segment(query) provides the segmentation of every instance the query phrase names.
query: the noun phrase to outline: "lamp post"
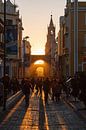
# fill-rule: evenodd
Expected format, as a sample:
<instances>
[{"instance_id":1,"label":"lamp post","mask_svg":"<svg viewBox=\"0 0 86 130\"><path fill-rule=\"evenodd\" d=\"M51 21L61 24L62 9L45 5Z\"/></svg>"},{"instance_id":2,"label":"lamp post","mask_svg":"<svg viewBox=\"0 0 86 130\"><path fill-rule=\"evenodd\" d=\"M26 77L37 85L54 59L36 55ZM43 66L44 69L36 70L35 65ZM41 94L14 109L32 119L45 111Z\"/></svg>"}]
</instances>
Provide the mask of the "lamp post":
<instances>
[{"instance_id":1,"label":"lamp post","mask_svg":"<svg viewBox=\"0 0 86 130\"><path fill-rule=\"evenodd\" d=\"M4 62L3 75L5 77L5 74L6 74L6 0L4 0L4 61L3 62ZM3 110L6 110L6 98L8 98L6 97L6 90L5 90L5 86L3 85ZM3 80L5 80L3 79ZM4 82L4 81L3 82Z\"/></svg>"},{"instance_id":2,"label":"lamp post","mask_svg":"<svg viewBox=\"0 0 86 130\"><path fill-rule=\"evenodd\" d=\"M4 75L5 77L6 69L6 0L4 0Z\"/></svg>"},{"instance_id":3,"label":"lamp post","mask_svg":"<svg viewBox=\"0 0 86 130\"><path fill-rule=\"evenodd\" d=\"M78 0L74 0L74 73L78 72Z\"/></svg>"},{"instance_id":4,"label":"lamp post","mask_svg":"<svg viewBox=\"0 0 86 130\"><path fill-rule=\"evenodd\" d=\"M25 43L29 37L30 36L27 36L23 38L23 78L25 78Z\"/></svg>"}]
</instances>

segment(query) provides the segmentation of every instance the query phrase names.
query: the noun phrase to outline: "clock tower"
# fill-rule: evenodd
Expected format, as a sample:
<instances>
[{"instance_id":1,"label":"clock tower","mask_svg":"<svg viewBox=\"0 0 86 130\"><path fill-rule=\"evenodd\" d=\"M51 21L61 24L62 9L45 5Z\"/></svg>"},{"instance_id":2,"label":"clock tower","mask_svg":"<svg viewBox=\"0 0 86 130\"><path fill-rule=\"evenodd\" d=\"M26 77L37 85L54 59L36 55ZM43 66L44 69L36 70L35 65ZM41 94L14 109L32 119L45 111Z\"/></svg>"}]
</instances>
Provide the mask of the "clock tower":
<instances>
[{"instance_id":1,"label":"clock tower","mask_svg":"<svg viewBox=\"0 0 86 130\"><path fill-rule=\"evenodd\" d=\"M54 58L54 56L56 48L55 34L55 28L53 23L52 14L51 16L50 23L48 27L47 41L45 47L45 55L50 56L50 58Z\"/></svg>"},{"instance_id":2,"label":"clock tower","mask_svg":"<svg viewBox=\"0 0 86 130\"><path fill-rule=\"evenodd\" d=\"M47 58L49 65L50 63L49 73L50 77L53 77L54 76L56 72L55 67L55 55L57 44L56 45L55 34L55 27L53 23L52 14L51 16L50 23L48 27L47 41L45 47L45 54Z\"/></svg>"}]
</instances>

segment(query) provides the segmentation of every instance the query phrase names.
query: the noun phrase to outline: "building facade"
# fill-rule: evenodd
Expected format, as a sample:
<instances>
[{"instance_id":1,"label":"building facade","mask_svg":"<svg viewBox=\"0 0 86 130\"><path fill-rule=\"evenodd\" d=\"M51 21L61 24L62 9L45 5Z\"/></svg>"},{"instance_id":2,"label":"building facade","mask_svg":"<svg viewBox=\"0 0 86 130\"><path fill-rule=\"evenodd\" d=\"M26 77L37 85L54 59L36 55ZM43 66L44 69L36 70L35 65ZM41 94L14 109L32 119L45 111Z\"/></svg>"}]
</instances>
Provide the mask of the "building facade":
<instances>
[{"instance_id":1,"label":"building facade","mask_svg":"<svg viewBox=\"0 0 86 130\"><path fill-rule=\"evenodd\" d=\"M5 42L6 48L6 73L8 73L10 77L17 77L17 78L19 77L19 73L20 65L22 60L21 59L21 51L22 35L22 20L19 15L19 10L17 10L17 6L9 0L7 0L6 3L6 26L5 24L6 30L6 44ZM4 4L2 0L0 0L0 17L2 20L3 22L4 20Z\"/></svg>"},{"instance_id":2,"label":"building facade","mask_svg":"<svg viewBox=\"0 0 86 130\"><path fill-rule=\"evenodd\" d=\"M31 47L30 42L25 39L23 41L22 53L23 59L23 77L29 77L29 68L30 64L31 52Z\"/></svg>"},{"instance_id":3,"label":"building facade","mask_svg":"<svg viewBox=\"0 0 86 130\"><path fill-rule=\"evenodd\" d=\"M3 37L4 28L4 24L2 20L0 18L0 77L2 77L3 72L3 68L2 70L3 66L2 62L3 63L4 54L4 50Z\"/></svg>"},{"instance_id":4,"label":"building facade","mask_svg":"<svg viewBox=\"0 0 86 130\"><path fill-rule=\"evenodd\" d=\"M61 63L62 70L65 70L61 73L63 73L63 75L70 76L74 75L75 71L75 68L76 64L75 62L77 59L78 63L77 62L78 69L76 71L86 71L86 2L78 2L77 6L76 6L74 2L70 0L68 0L66 6L63 18L64 19L60 20L60 26L61 24L59 34L58 36L60 40L58 42L60 43L58 43L59 45L58 50L60 50L59 53L60 57L61 55L61 59L62 65ZM76 13L77 15L77 20L76 17ZM75 50L76 48L77 45L77 50ZM77 11L76 9L77 8ZM77 28L76 27L77 25ZM77 33L76 31L77 30Z\"/></svg>"},{"instance_id":5,"label":"building facade","mask_svg":"<svg viewBox=\"0 0 86 130\"><path fill-rule=\"evenodd\" d=\"M47 41L45 45L45 54L46 56L49 60L51 66L50 71L51 78L55 73L56 71L55 68L55 54L57 46L55 36L55 27L53 23L52 14L51 16L50 23L48 28Z\"/></svg>"}]
</instances>

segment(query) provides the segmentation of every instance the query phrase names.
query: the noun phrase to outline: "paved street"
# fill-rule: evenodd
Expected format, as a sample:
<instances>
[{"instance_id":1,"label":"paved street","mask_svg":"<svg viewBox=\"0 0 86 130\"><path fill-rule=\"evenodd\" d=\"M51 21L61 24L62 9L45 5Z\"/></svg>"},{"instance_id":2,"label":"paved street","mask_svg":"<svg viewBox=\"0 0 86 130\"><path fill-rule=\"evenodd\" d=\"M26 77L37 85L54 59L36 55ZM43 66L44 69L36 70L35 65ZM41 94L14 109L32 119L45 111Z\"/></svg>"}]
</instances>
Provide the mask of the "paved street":
<instances>
[{"instance_id":1,"label":"paved street","mask_svg":"<svg viewBox=\"0 0 86 130\"><path fill-rule=\"evenodd\" d=\"M25 108L24 97L21 98L19 102L17 102L17 103L5 117L3 121L0 124L0 130L86 130L86 121L80 117L79 116L78 114L69 107L68 106L68 105L62 102L62 101L58 103L53 102L50 100L49 99L49 104L45 106L43 98L43 95L40 97L33 93L30 99L30 103L28 108L27 109Z\"/></svg>"}]
</instances>

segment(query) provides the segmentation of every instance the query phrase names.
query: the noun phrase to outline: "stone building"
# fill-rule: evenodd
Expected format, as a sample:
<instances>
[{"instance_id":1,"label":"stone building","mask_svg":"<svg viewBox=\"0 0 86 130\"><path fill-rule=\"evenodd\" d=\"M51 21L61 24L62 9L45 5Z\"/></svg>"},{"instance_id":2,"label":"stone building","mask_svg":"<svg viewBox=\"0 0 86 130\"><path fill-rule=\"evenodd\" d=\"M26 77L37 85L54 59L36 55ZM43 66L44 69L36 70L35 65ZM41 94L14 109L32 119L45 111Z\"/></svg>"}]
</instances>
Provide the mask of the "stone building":
<instances>
[{"instance_id":1,"label":"stone building","mask_svg":"<svg viewBox=\"0 0 86 130\"><path fill-rule=\"evenodd\" d=\"M58 50L60 58L62 71L63 75L70 76L68 75L72 75L77 71L86 71L86 2L78 2L77 4L70 0L67 0L66 8L65 9L64 16L60 17L60 29L58 35L59 38L58 43ZM77 70L75 70L76 64L77 66ZM77 20L76 17L76 13L77 15ZM77 59L77 64L76 62Z\"/></svg>"},{"instance_id":2,"label":"stone building","mask_svg":"<svg viewBox=\"0 0 86 130\"><path fill-rule=\"evenodd\" d=\"M18 10L16 5L9 0L7 0L6 3L6 26L5 24L6 30L6 44L5 42L6 48L6 73L8 73L10 77L15 77L15 76L19 78L19 73L22 62L21 57L21 51L22 35L22 20L19 15L19 10ZM0 20L1 18L4 23L4 4L2 0L0 0Z\"/></svg>"},{"instance_id":3,"label":"stone building","mask_svg":"<svg viewBox=\"0 0 86 130\"><path fill-rule=\"evenodd\" d=\"M25 39L23 39L23 46L22 50L23 62L23 77L29 77L29 69L30 65L31 51L31 47L30 42Z\"/></svg>"},{"instance_id":4,"label":"stone building","mask_svg":"<svg viewBox=\"0 0 86 130\"><path fill-rule=\"evenodd\" d=\"M2 62L3 64L4 53L4 49L3 36L4 28L4 24L2 20L0 18L0 76L1 78L3 73L2 69L3 71L2 67L3 69L3 65Z\"/></svg>"},{"instance_id":5,"label":"stone building","mask_svg":"<svg viewBox=\"0 0 86 130\"><path fill-rule=\"evenodd\" d=\"M55 71L56 73L55 66L55 55L57 44L56 45L55 32L55 27L53 23L52 14L51 16L50 23L48 28L47 41L45 45L45 54L49 61L51 66L50 71L51 78L53 75L54 77Z\"/></svg>"}]
</instances>

